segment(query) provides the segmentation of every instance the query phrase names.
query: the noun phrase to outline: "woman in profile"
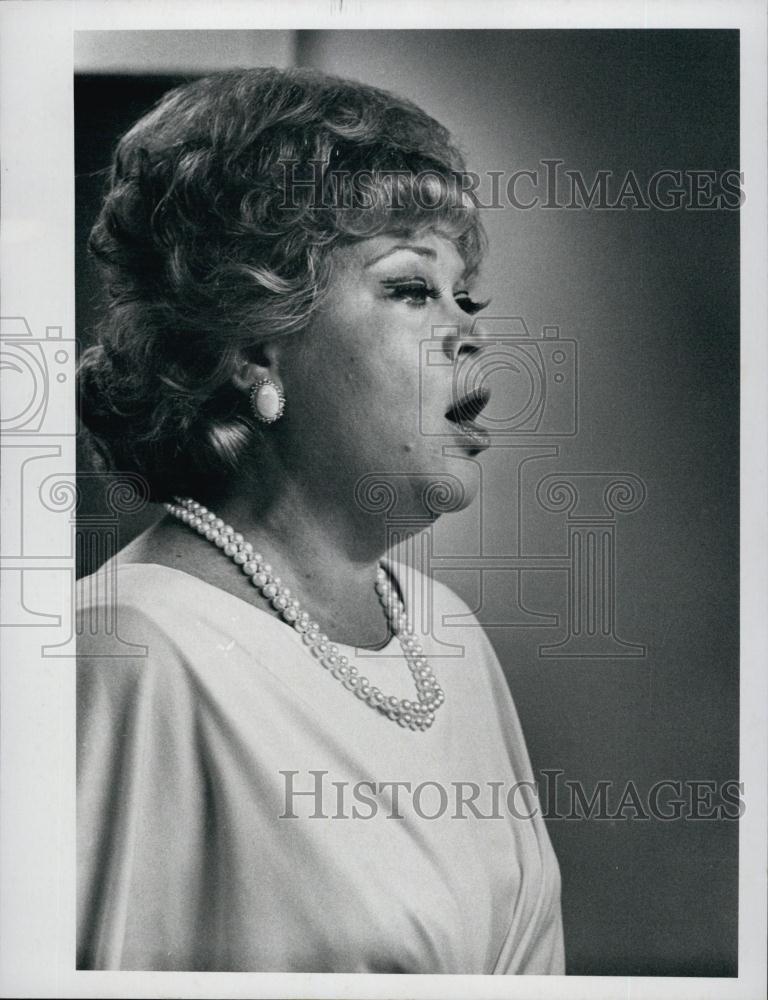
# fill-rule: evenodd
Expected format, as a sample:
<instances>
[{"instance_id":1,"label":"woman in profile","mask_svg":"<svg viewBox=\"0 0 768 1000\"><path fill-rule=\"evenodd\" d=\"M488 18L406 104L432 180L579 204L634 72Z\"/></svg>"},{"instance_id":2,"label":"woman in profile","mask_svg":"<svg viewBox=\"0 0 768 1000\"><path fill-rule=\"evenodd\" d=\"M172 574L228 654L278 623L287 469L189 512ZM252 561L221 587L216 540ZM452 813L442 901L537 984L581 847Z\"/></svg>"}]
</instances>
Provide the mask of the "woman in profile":
<instances>
[{"instance_id":1,"label":"woman in profile","mask_svg":"<svg viewBox=\"0 0 768 1000\"><path fill-rule=\"evenodd\" d=\"M307 71L258 69L214 75L172 91L122 138L90 247L106 271L110 309L98 343L85 352L79 373L83 415L99 453L117 470L139 473L167 515L119 554L117 615L121 638L147 648L145 656L109 656L102 634L85 630L78 649L78 965L79 969L540 974L564 972L558 866L532 794L489 811L489 783L531 791L532 773L515 709L494 651L466 605L447 587L406 570L386 548L384 496L408 522L429 525L440 513L472 502L468 463L489 444L476 419L488 397L480 388L455 398L454 371L474 350L472 285L486 245L475 207L462 193L463 162L443 127L412 104L372 87ZM463 654L447 656L431 635L418 593L428 587L431 620L462 614L470 625L452 630ZM447 363L421 367L420 345L429 338Z\"/></svg>"}]
</instances>

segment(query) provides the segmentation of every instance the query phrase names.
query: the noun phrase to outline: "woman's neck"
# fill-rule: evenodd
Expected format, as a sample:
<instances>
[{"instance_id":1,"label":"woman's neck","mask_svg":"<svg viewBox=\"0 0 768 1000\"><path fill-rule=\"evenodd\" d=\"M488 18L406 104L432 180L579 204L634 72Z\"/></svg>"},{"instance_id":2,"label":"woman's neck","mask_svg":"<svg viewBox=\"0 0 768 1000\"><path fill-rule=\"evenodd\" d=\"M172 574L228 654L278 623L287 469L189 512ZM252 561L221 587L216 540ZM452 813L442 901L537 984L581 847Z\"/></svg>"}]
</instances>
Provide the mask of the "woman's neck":
<instances>
[{"instance_id":1,"label":"woman's neck","mask_svg":"<svg viewBox=\"0 0 768 1000\"><path fill-rule=\"evenodd\" d=\"M383 525L371 516L366 524L299 502L300 493L271 505L265 513L257 514L245 500L233 498L212 509L255 547L307 612L334 641L355 647L377 648L390 638L389 627L375 590L376 568L384 549ZM182 570L240 598L271 611L243 574L205 539L169 515L140 536L120 553L120 561L157 563Z\"/></svg>"},{"instance_id":2,"label":"woman's neck","mask_svg":"<svg viewBox=\"0 0 768 1000\"><path fill-rule=\"evenodd\" d=\"M301 493L297 491L272 504L264 513L254 513L243 500L224 503L218 515L244 535L273 567L273 572L281 578L301 604L332 638L347 645L377 646L388 638L388 627L375 590L376 568L385 548L384 527L377 518L346 516L338 509L320 508L311 502L304 502Z\"/></svg>"}]
</instances>

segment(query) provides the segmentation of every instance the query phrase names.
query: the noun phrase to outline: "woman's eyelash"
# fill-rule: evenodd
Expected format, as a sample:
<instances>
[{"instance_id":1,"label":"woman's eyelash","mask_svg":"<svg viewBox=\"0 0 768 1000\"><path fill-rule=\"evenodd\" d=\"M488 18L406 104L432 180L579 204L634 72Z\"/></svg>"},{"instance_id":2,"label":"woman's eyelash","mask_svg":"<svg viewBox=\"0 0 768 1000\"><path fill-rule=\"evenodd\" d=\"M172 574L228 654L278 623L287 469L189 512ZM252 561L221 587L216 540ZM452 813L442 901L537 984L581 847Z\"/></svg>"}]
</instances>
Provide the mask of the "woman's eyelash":
<instances>
[{"instance_id":1,"label":"woman's eyelash","mask_svg":"<svg viewBox=\"0 0 768 1000\"><path fill-rule=\"evenodd\" d=\"M383 282L385 288L389 291L390 297L400 301L410 302L415 305L421 306L425 305L428 299L437 299L441 296L439 290L420 279L411 279L401 280L391 279Z\"/></svg>"},{"instance_id":2,"label":"woman's eyelash","mask_svg":"<svg viewBox=\"0 0 768 1000\"><path fill-rule=\"evenodd\" d=\"M383 282L385 288L389 290L391 297L401 301L410 302L417 306L425 306L428 299L438 300L442 292L422 279L413 279L401 280L391 279ZM454 299L462 310L471 315L477 313L488 305L488 301L478 302L472 299L467 292L461 291L454 294Z\"/></svg>"}]
</instances>

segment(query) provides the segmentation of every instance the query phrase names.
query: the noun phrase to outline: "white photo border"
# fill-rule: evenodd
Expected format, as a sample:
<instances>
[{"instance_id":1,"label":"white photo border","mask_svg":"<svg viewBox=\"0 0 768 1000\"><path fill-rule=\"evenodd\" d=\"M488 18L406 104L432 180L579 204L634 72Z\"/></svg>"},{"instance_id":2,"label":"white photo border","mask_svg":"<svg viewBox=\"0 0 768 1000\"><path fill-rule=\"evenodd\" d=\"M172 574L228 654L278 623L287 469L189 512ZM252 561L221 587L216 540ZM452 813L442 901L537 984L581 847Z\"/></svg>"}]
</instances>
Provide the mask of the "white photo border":
<instances>
[{"instance_id":1,"label":"white photo border","mask_svg":"<svg viewBox=\"0 0 768 1000\"><path fill-rule=\"evenodd\" d=\"M747 199L741 211L741 436L755 444L753 456L741 466L741 774L748 806L739 826L739 978L516 977L227 973L84 972L75 970L75 806L74 661L70 658L42 659L36 628L5 628L0 635L2 657L0 747L0 988L3 996L206 997L449 997L632 998L703 997L756 1000L764 995L766 976L766 721L768 660L766 562L768 548L767 401L768 342L766 168L766 10L763 2L594 3L551 0L547 4L442 0L401 3L390 0L330 0L279 5L270 0L208 3L180 0L74 1L5 2L0 9L0 137L2 146L1 281L3 316L25 316L34 334L61 327L63 343L74 337L73 35L76 30L370 28L735 28L741 31L741 162ZM52 566L45 556L32 556L40 583L36 604L67 609L75 569L68 538L61 538L61 520L29 508L23 512L40 551L63 553ZM1 506L2 554L11 568L15 557L13 527L21 492L5 451ZM50 387L63 427L74 412L74 353L64 367L66 381ZM62 474L75 471L74 437L56 439ZM11 597L0 588L0 602Z\"/></svg>"}]
</instances>

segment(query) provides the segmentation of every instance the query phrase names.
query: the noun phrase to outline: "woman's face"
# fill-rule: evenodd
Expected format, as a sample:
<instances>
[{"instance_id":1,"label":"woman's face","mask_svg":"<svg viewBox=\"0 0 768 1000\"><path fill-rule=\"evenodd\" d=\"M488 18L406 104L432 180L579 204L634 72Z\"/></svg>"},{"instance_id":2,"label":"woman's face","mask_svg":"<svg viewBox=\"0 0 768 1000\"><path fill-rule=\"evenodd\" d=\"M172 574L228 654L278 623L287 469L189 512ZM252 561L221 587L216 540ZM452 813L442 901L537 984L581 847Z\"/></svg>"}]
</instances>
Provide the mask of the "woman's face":
<instances>
[{"instance_id":1,"label":"woman's face","mask_svg":"<svg viewBox=\"0 0 768 1000\"><path fill-rule=\"evenodd\" d=\"M475 409L456 410L455 363L474 350L465 341L472 327L471 300L464 275L466 265L451 239L432 230L414 236L382 235L333 250L331 282L322 307L306 330L281 342L277 369L288 401L280 429L281 459L297 478L339 501L352 501L361 478L378 474L398 492L398 512L424 516L424 489L431 484L460 482L465 495L458 508L471 502L475 478L467 461L488 446L483 434L469 424L484 402L475 400Z\"/></svg>"}]
</instances>

